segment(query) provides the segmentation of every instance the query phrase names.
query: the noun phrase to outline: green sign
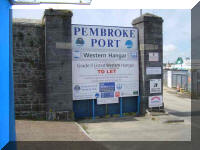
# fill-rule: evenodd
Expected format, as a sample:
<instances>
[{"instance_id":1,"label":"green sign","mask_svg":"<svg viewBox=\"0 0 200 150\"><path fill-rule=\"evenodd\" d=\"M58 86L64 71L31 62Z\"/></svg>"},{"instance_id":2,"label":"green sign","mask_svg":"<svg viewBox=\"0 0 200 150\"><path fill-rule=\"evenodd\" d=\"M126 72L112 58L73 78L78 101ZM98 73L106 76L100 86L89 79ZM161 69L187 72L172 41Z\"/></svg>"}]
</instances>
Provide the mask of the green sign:
<instances>
[{"instance_id":1,"label":"green sign","mask_svg":"<svg viewBox=\"0 0 200 150\"><path fill-rule=\"evenodd\" d=\"M183 59L180 57L178 57L177 61L176 59L176 64L183 64Z\"/></svg>"}]
</instances>

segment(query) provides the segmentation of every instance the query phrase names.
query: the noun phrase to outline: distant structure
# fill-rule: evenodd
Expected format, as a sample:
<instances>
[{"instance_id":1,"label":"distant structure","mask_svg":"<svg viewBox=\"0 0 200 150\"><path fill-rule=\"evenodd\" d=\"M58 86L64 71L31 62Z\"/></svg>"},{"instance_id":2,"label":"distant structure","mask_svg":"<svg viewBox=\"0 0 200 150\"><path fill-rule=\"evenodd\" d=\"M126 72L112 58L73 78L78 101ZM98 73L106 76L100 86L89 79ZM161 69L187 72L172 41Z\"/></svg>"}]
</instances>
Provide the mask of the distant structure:
<instances>
[{"instance_id":1,"label":"distant structure","mask_svg":"<svg viewBox=\"0 0 200 150\"><path fill-rule=\"evenodd\" d=\"M165 64L164 65L164 69L168 69L179 70L190 70L191 68L191 59L189 57L185 57L184 60L182 57L178 57L175 63L169 63L169 62Z\"/></svg>"}]
</instances>

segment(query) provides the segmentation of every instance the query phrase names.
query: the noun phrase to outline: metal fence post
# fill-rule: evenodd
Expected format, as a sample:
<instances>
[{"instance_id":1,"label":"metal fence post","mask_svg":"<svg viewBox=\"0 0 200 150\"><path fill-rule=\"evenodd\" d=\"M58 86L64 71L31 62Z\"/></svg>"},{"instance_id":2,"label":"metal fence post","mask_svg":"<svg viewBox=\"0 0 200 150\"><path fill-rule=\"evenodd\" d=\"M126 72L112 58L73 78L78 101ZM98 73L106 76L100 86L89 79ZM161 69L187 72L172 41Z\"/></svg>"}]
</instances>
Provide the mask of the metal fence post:
<instances>
[{"instance_id":1,"label":"metal fence post","mask_svg":"<svg viewBox=\"0 0 200 150\"><path fill-rule=\"evenodd\" d=\"M138 96L137 111L137 115L141 114L140 113L140 96Z\"/></svg>"},{"instance_id":2,"label":"metal fence post","mask_svg":"<svg viewBox=\"0 0 200 150\"><path fill-rule=\"evenodd\" d=\"M120 117L123 117L122 108L122 97L120 97Z\"/></svg>"},{"instance_id":3,"label":"metal fence post","mask_svg":"<svg viewBox=\"0 0 200 150\"><path fill-rule=\"evenodd\" d=\"M95 100L93 98L93 105L92 110L93 108L93 115L92 119L95 119Z\"/></svg>"}]
</instances>

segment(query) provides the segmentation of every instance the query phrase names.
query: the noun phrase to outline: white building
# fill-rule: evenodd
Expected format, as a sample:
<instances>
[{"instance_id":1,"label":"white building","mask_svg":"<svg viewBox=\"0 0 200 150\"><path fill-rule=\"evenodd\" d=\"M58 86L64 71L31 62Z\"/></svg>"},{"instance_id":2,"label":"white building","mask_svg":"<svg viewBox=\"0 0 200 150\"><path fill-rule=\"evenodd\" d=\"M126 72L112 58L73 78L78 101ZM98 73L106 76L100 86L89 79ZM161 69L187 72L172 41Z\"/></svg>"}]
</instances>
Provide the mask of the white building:
<instances>
[{"instance_id":1,"label":"white building","mask_svg":"<svg viewBox=\"0 0 200 150\"><path fill-rule=\"evenodd\" d=\"M183 70L190 70L191 68L191 59L188 57L187 57L183 59L181 57L177 57L179 58L177 59L175 64L171 65L170 69Z\"/></svg>"}]
</instances>

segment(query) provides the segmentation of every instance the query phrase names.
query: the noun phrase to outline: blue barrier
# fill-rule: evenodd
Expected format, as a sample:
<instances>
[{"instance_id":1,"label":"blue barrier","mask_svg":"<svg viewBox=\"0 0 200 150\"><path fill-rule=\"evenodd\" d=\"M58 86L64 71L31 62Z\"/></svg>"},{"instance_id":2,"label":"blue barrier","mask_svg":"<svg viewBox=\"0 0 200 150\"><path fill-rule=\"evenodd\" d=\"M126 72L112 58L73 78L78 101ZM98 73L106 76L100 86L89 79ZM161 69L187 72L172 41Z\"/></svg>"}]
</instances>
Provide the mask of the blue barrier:
<instances>
[{"instance_id":1,"label":"blue barrier","mask_svg":"<svg viewBox=\"0 0 200 150\"><path fill-rule=\"evenodd\" d=\"M122 97L119 98L120 102L120 117L124 116L123 115L123 106L122 108L123 104Z\"/></svg>"},{"instance_id":2,"label":"blue barrier","mask_svg":"<svg viewBox=\"0 0 200 150\"><path fill-rule=\"evenodd\" d=\"M0 77L1 75L0 82L0 95L1 99L0 110L0 149L4 146L10 141L15 141L15 131L14 110L13 83L12 72L12 26L11 9L10 11L11 5L9 1L10 0L0 0L0 20L2 20L0 26L0 34L1 32L0 39Z\"/></svg>"},{"instance_id":3,"label":"blue barrier","mask_svg":"<svg viewBox=\"0 0 200 150\"><path fill-rule=\"evenodd\" d=\"M101 117L105 116L106 115L120 114L120 116L124 116L122 114L124 113L137 112L139 111L138 106L138 97L122 97L124 98L120 98L120 102L119 103L109 104L105 104L97 105L97 101L96 99L92 100L79 100L73 101L73 105L74 117L77 119L85 118L87 117L91 117L94 119L96 116Z\"/></svg>"}]
</instances>

